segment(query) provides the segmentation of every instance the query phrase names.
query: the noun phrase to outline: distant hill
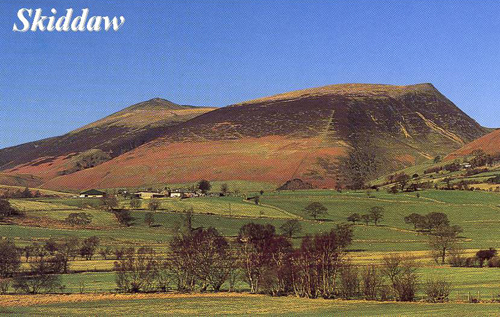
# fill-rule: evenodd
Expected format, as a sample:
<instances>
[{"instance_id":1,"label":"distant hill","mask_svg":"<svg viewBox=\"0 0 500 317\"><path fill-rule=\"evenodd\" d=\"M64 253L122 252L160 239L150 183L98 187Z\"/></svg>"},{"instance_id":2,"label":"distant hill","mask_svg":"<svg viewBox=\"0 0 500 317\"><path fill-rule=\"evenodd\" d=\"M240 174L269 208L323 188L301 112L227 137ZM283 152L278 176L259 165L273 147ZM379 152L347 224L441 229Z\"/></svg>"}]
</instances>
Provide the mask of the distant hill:
<instances>
[{"instance_id":1,"label":"distant hill","mask_svg":"<svg viewBox=\"0 0 500 317\"><path fill-rule=\"evenodd\" d=\"M477 150L481 150L488 154L493 155L500 154L500 128L492 132L481 137L469 143L457 150L447 155L445 159L450 160L470 155Z\"/></svg>"},{"instance_id":2,"label":"distant hill","mask_svg":"<svg viewBox=\"0 0 500 317\"><path fill-rule=\"evenodd\" d=\"M166 129L204 113L213 110L213 108L196 107L179 105L164 99L157 98L138 103L97 121L61 136L28 143L0 150L0 169L7 173L26 174L31 174L41 178L47 180L62 174L69 174L80 170L98 165L112 158L127 152L164 134Z\"/></svg>"},{"instance_id":3,"label":"distant hill","mask_svg":"<svg viewBox=\"0 0 500 317\"><path fill-rule=\"evenodd\" d=\"M428 160L439 154L447 154L489 132L464 113L430 84L403 86L360 84L343 84L303 90L253 100L213 110L162 131L158 137L130 151L101 164L69 175L62 175L49 180L43 185L48 188L64 189L131 187L155 184L193 182L203 178L211 180L241 180L270 182L279 185L290 179L299 178L318 187L354 186L383 174Z\"/></svg>"}]
</instances>

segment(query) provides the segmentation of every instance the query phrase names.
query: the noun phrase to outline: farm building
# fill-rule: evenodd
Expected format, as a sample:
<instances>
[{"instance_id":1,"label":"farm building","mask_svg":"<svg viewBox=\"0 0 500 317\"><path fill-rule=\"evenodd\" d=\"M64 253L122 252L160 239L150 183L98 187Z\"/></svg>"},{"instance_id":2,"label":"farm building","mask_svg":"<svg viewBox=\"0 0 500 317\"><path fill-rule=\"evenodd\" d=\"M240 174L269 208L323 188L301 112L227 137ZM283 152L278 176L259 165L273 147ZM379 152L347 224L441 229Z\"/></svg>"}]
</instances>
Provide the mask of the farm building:
<instances>
[{"instance_id":1,"label":"farm building","mask_svg":"<svg viewBox=\"0 0 500 317\"><path fill-rule=\"evenodd\" d=\"M145 199L160 198L165 197L165 194L161 193L153 192L139 192L132 194L132 195L138 198Z\"/></svg>"},{"instance_id":2,"label":"farm building","mask_svg":"<svg viewBox=\"0 0 500 317\"><path fill-rule=\"evenodd\" d=\"M79 197L82 198L100 198L106 196L106 193L95 189L91 189L80 193Z\"/></svg>"}]
</instances>

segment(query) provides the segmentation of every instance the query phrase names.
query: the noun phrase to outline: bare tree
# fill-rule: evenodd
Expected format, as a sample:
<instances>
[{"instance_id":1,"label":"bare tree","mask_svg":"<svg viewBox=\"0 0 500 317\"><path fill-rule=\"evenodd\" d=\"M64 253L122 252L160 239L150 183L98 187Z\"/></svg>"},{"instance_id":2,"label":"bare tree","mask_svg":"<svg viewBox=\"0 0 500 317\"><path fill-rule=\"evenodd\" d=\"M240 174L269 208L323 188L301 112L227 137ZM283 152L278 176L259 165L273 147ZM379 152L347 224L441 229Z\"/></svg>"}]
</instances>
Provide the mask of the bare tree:
<instances>
[{"instance_id":1,"label":"bare tree","mask_svg":"<svg viewBox=\"0 0 500 317\"><path fill-rule=\"evenodd\" d=\"M280 226L280 230L281 230L283 234L290 238L291 238L295 235L300 233L302 230L302 226L298 220L297 219L293 219L287 221Z\"/></svg>"},{"instance_id":2,"label":"bare tree","mask_svg":"<svg viewBox=\"0 0 500 317\"><path fill-rule=\"evenodd\" d=\"M437 263L440 258L441 260L441 264L445 264L445 259L448 251L454 247L458 241L458 234L462 232L462 229L458 226L443 226L436 229L429 237L428 243L432 250L433 257Z\"/></svg>"}]
</instances>

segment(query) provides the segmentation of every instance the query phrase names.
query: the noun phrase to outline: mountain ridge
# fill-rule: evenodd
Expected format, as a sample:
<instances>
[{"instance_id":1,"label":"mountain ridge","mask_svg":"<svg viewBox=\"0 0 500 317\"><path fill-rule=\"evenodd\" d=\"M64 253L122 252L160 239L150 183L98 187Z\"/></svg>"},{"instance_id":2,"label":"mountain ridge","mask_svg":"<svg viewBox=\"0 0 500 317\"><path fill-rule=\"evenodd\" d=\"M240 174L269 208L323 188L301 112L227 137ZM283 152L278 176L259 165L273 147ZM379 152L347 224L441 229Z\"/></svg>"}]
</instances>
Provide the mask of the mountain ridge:
<instances>
[{"instance_id":1,"label":"mountain ridge","mask_svg":"<svg viewBox=\"0 0 500 317\"><path fill-rule=\"evenodd\" d=\"M300 178L319 187L358 186L361 179L366 179L427 160L439 154L446 154L489 132L468 116L430 84L401 86L370 84L341 84L296 91L257 99L212 110L162 130L163 134L127 152L97 166L68 175L60 175L47 181L43 186L54 189L73 189L141 186L151 184L194 182L202 178L214 180L240 180L263 181L279 184L294 178Z\"/></svg>"}]
</instances>

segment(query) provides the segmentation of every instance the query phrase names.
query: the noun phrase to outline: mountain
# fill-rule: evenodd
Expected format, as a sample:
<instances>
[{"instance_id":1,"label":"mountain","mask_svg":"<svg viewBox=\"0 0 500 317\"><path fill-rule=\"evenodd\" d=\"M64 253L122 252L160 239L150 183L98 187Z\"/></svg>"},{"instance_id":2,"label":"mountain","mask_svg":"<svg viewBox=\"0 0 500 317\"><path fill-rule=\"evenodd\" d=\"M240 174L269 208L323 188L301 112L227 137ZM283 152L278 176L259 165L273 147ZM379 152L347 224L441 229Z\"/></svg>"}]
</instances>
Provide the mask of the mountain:
<instances>
[{"instance_id":1,"label":"mountain","mask_svg":"<svg viewBox=\"0 0 500 317\"><path fill-rule=\"evenodd\" d=\"M431 84L403 86L363 84L341 84L296 91L248 101L211 111L166 129L162 135L132 150L95 167L56 177L46 182L43 187L58 189L69 189L131 187L157 184L193 182L205 178L211 180L242 180L273 183L279 185L291 179L298 178L320 187L348 186L355 187L366 180L451 152L487 133L487 129L482 127L458 108Z\"/></svg>"},{"instance_id":2,"label":"mountain","mask_svg":"<svg viewBox=\"0 0 500 317\"><path fill-rule=\"evenodd\" d=\"M0 169L9 174L29 174L45 180L64 174L70 174L83 169L93 167L129 151L162 135L168 128L204 113L213 110L213 108L196 107L179 105L163 99L157 98L133 105L102 119L61 136L28 143L0 150ZM8 179L5 175L0 177L0 181Z\"/></svg>"},{"instance_id":3,"label":"mountain","mask_svg":"<svg viewBox=\"0 0 500 317\"><path fill-rule=\"evenodd\" d=\"M486 154L495 155L500 154L500 128L492 132L481 137L467 144L461 148L451 153L445 157L445 160L452 160L457 158L464 157L470 155L477 150L483 150Z\"/></svg>"}]
</instances>

